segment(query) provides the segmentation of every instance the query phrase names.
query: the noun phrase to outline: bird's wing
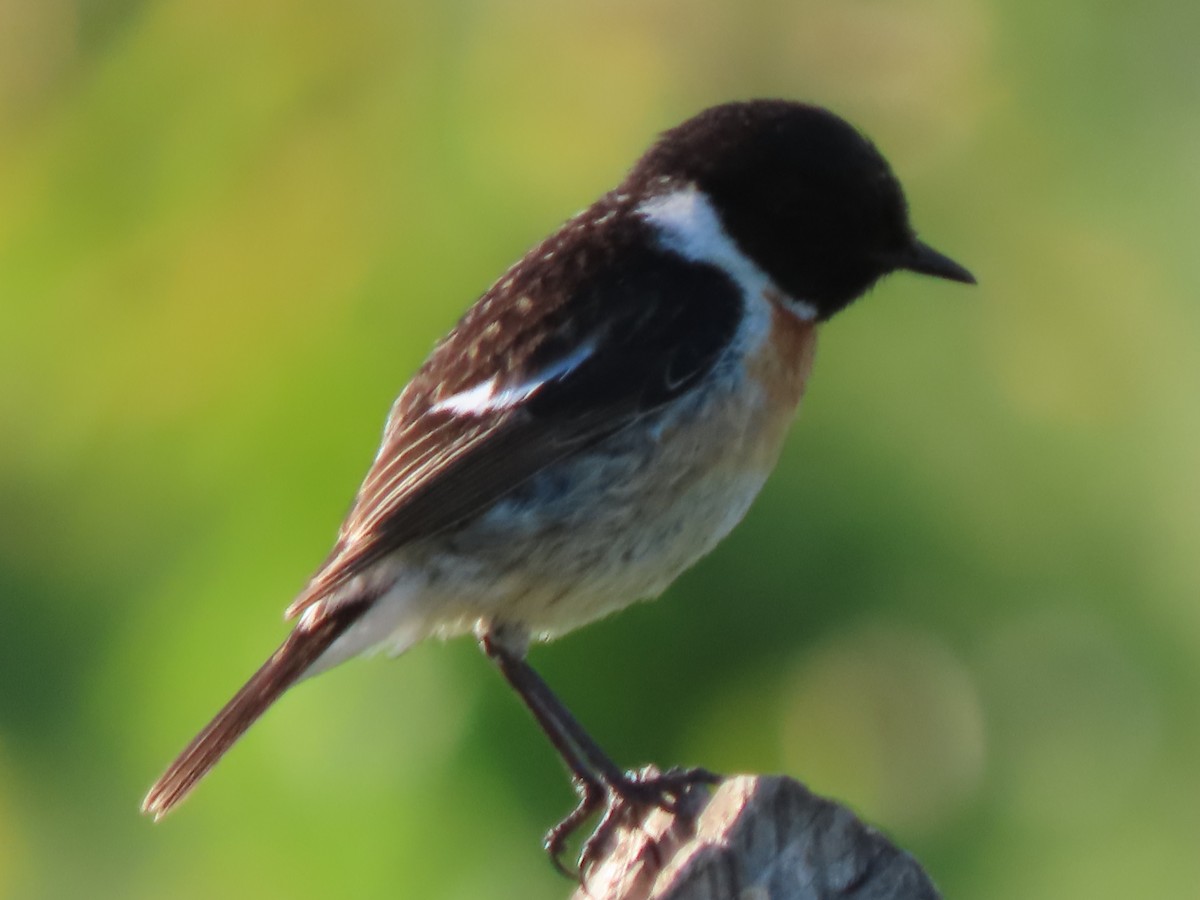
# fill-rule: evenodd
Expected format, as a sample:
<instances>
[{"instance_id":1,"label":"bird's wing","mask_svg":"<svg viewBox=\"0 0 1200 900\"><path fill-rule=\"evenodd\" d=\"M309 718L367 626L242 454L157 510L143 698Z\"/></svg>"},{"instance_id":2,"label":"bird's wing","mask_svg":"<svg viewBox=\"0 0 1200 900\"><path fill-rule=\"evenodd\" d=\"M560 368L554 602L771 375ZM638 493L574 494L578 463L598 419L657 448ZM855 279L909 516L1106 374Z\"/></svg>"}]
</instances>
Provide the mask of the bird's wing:
<instances>
[{"instance_id":1,"label":"bird's wing","mask_svg":"<svg viewBox=\"0 0 1200 900\"><path fill-rule=\"evenodd\" d=\"M373 598L369 592L341 589L382 557L408 542L444 531L481 513L511 490L555 462L583 450L689 390L713 368L736 335L744 307L734 284L717 269L686 264L680 259L638 246L588 262L566 256L568 267L511 273L511 285L485 294L428 360L393 407L380 449L328 559L287 612L290 617L305 613L288 639L176 759L148 793L142 809L159 818L180 802L247 728L365 612Z\"/></svg>"},{"instance_id":2,"label":"bird's wing","mask_svg":"<svg viewBox=\"0 0 1200 900\"><path fill-rule=\"evenodd\" d=\"M597 260L577 260L547 274L544 267L525 275L520 268L477 302L416 375L392 409L381 446L329 557L286 613L290 619L326 598L339 597L338 589L395 549L468 521L544 468L591 446L694 387L716 363L735 337L744 306L735 284L718 269L687 262L662 250L628 247Z\"/></svg>"}]
</instances>

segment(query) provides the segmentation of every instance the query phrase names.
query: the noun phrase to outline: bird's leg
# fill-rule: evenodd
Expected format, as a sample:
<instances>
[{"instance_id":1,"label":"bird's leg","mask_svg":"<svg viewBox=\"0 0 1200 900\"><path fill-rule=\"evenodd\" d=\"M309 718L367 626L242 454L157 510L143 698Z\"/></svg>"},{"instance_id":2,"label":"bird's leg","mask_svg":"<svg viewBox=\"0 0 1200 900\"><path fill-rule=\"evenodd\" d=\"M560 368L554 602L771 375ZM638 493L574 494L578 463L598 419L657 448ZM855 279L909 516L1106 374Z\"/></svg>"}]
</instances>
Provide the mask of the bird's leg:
<instances>
[{"instance_id":1,"label":"bird's leg","mask_svg":"<svg viewBox=\"0 0 1200 900\"><path fill-rule=\"evenodd\" d=\"M612 831L633 814L648 807L657 806L673 814L681 813L680 802L693 785L717 782L718 777L704 769L673 769L661 774L651 769L630 773L624 772L610 759L525 659L523 634L514 642L502 628L489 628L479 635L480 646L521 698L573 774L573 782L580 799L576 808L545 835L544 845L556 868L567 874L560 858L567 840L602 805L606 808L601 823L585 843L579 861L579 876L598 859Z\"/></svg>"},{"instance_id":2,"label":"bird's leg","mask_svg":"<svg viewBox=\"0 0 1200 900\"><path fill-rule=\"evenodd\" d=\"M575 809L545 835L543 845L556 869L568 877L582 878L582 870L572 873L563 863L561 858L567 841L574 831L602 805L607 794L604 780L594 770L574 742L571 734L556 715L556 707L562 707L539 675L523 659L523 649L511 649L503 639L504 632L488 630L480 635L479 642L483 651L496 665L509 683L519 695L572 773L572 782L580 800Z\"/></svg>"}]
</instances>

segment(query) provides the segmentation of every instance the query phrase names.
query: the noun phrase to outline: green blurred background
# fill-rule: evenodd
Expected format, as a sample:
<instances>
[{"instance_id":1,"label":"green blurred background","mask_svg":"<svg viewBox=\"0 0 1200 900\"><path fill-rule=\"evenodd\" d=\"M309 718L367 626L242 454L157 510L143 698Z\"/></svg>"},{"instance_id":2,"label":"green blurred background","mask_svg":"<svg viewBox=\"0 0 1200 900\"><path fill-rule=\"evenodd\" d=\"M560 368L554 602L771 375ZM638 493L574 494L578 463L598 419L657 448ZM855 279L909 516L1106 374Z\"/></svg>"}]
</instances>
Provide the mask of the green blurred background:
<instances>
[{"instance_id":1,"label":"green blurred background","mask_svg":"<svg viewBox=\"0 0 1200 900\"><path fill-rule=\"evenodd\" d=\"M714 102L761 94L810 99L835 108L874 137L903 179L922 235L976 271L977 290L898 275L827 328L806 407L777 473L742 528L665 596L533 653L533 660L618 759L790 774L850 804L921 857L949 898L1200 897L1200 414L1200 267L1195 250L1200 148L1199 8L1164 0L1136 4L982 0L387 2L383 0L0 0L0 897L298 897L563 898L570 890L540 853L539 836L573 802L560 763L470 641L422 646L398 661L356 661L299 689L270 713L181 810L156 827L136 813L143 790L285 633L278 614L323 555L373 452L388 404L441 332L528 245L614 183L656 132Z\"/></svg>"}]
</instances>

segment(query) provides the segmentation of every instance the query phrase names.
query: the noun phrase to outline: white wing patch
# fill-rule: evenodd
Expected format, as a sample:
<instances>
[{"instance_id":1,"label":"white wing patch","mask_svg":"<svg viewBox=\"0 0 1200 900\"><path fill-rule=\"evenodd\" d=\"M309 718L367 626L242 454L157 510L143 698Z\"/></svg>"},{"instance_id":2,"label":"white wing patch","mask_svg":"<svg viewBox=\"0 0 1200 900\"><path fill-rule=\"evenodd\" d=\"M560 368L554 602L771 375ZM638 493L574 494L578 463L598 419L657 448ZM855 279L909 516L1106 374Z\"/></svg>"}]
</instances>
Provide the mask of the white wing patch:
<instances>
[{"instance_id":1,"label":"white wing patch","mask_svg":"<svg viewBox=\"0 0 1200 900\"><path fill-rule=\"evenodd\" d=\"M431 412L448 412L460 416L478 416L516 407L532 396L546 384L566 376L577 368L595 352L595 341L588 341L566 356L549 364L525 380L509 385L502 386L498 376L494 375L486 380L440 401L431 407Z\"/></svg>"}]
</instances>

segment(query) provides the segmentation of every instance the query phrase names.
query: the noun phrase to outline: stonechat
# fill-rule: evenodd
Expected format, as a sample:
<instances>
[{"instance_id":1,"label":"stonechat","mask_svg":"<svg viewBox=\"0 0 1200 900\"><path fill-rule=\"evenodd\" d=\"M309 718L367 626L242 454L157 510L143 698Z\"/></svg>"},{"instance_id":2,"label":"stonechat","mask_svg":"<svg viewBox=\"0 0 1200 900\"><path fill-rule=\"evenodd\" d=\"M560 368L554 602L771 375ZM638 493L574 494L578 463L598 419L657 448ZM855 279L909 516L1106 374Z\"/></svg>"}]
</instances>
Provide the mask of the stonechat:
<instances>
[{"instance_id":1,"label":"stonechat","mask_svg":"<svg viewBox=\"0 0 1200 900\"><path fill-rule=\"evenodd\" d=\"M285 614L296 623L286 640L170 766L144 799L143 810L158 819L181 801L250 725L291 685L365 651L384 646L397 654L426 637L472 634L519 694L569 767L581 802L547 837L546 845L557 865L567 836L598 808L607 809L598 834L623 811L655 805L674 810L688 786L713 777L701 769L627 773L612 763L525 660L529 648L662 591L736 526L768 477L805 389L820 325L897 269L973 284L970 272L916 238L899 183L881 153L852 126L824 109L779 99L716 105L661 135L618 185L527 253L486 291L435 349L394 403L378 451L331 552Z\"/></svg>"}]
</instances>

